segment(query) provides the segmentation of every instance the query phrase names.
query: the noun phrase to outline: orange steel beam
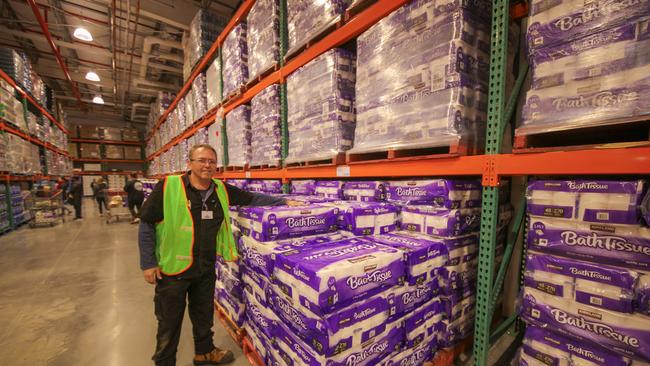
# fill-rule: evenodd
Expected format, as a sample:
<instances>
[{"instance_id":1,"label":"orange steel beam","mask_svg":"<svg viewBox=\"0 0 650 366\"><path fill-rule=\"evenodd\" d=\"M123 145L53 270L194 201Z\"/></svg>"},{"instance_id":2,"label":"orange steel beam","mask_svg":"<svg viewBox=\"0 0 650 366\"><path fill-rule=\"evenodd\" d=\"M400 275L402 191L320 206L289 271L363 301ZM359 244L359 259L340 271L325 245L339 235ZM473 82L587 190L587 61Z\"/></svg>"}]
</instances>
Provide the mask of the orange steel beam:
<instances>
[{"instance_id":1,"label":"orange steel beam","mask_svg":"<svg viewBox=\"0 0 650 366\"><path fill-rule=\"evenodd\" d=\"M144 160L134 159L105 159L83 158L73 158L74 163L75 162L105 162L109 163L113 162L126 163L142 163L146 162Z\"/></svg>"},{"instance_id":2,"label":"orange steel beam","mask_svg":"<svg viewBox=\"0 0 650 366\"><path fill-rule=\"evenodd\" d=\"M215 108L209 112L203 117L192 124L189 128L179 135L174 138L166 144L160 149L156 152L148 157L147 158L148 162L149 161L165 152L185 139L190 137L195 134L198 130L208 126L214 122L216 117L217 109Z\"/></svg>"},{"instance_id":3,"label":"orange steel beam","mask_svg":"<svg viewBox=\"0 0 650 366\"><path fill-rule=\"evenodd\" d=\"M503 154L495 156L495 170L497 174L506 176L513 175L586 175L629 174L650 174L650 147L638 147L634 148L622 148L600 149L522 154Z\"/></svg>"},{"instance_id":4,"label":"orange steel beam","mask_svg":"<svg viewBox=\"0 0 650 366\"><path fill-rule=\"evenodd\" d=\"M10 126L6 123L0 119L0 131L5 131L21 138L31 143L41 146L45 147L47 149L64 156L70 157L69 152L62 150L51 144L43 141L35 137L29 135Z\"/></svg>"},{"instance_id":5,"label":"orange steel beam","mask_svg":"<svg viewBox=\"0 0 650 366\"><path fill-rule=\"evenodd\" d=\"M69 135L69 131L58 121L42 106L35 100L25 91L8 75L2 70L0 70L0 77L6 81L9 84L33 105L62 131L67 135Z\"/></svg>"},{"instance_id":6,"label":"orange steel beam","mask_svg":"<svg viewBox=\"0 0 650 366\"><path fill-rule=\"evenodd\" d=\"M194 70L166 111L162 114L146 140L148 142L152 137L155 132L166 119L168 116L176 107L181 98L185 96L189 90L193 81L208 65L220 46L221 46L232 29L244 19L254 4L256 0L245 0L239 7L231 19L207 52L196 66Z\"/></svg>"},{"instance_id":7,"label":"orange steel beam","mask_svg":"<svg viewBox=\"0 0 650 366\"><path fill-rule=\"evenodd\" d=\"M143 145L143 142L125 141L106 140L92 139L75 138L71 138L70 137L69 142L86 143L109 144L120 145L139 146Z\"/></svg>"}]
</instances>

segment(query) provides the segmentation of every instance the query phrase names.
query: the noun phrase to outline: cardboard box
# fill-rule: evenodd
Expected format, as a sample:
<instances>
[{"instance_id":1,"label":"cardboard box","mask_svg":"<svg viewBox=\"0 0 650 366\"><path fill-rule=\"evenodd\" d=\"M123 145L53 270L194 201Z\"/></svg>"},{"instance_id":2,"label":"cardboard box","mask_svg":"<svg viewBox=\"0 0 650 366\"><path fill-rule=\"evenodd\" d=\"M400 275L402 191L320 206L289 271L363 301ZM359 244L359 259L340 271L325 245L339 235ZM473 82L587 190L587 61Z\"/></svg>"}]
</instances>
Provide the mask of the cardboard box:
<instances>
[{"instance_id":1,"label":"cardboard box","mask_svg":"<svg viewBox=\"0 0 650 366\"><path fill-rule=\"evenodd\" d=\"M135 159L142 159L142 148L138 146L125 146L124 149L124 153L125 159L130 159L128 160Z\"/></svg>"},{"instance_id":2,"label":"cardboard box","mask_svg":"<svg viewBox=\"0 0 650 366\"><path fill-rule=\"evenodd\" d=\"M141 141L139 133L139 131L134 129L126 129L122 131L123 140L126 141Z\"/></svg>"},{"instance_id":3,"label":"cardboard box","mask_svg":"<svg viewBox=\"0 0 650 366\"><path fill-rule=\"evenodd\" d=\"M95 144L81 143L80 146L80 154L81 158L92 158L97 159L101 158L100 150L100 146L99 144Z\"/></svg>"},{"instance_id":4,"label":"cardboard box","mask_svg":"<svg viewBox=\"0 0 650 366\"><path fill-rule=\"evenodd\" d=\"M90 126L79 126L79 137L82 138L95 139L99 139L100 137L99 132L99 128Z\"/></svg>"},{"instance_id":5,"label":"cardboard box","mask_svg":"<svg viewBox=\"0 0 650 366\"><path fill-rule=\"evenodd\" d=\"M117 145L106 145L104 146L105 150L105 158L108 159L124 159L124 150L123 146Z\"/></svg>"},{"instance_id":6,"label":"cardboard box","mask_svg":"<svg viewBox=\"0 0 650 366\"><path fill-rule=\"evenodd\" d=\"M72 158L78 158L79 154L78 153L78 144L76 143L68 143L68 151Z\"/></svg>"},{"instance_id":7,"label":"cardboard box","mask_svg":"<svg viewBox=\"0 0 650 366\"><path fill-rule=\"evenodd\" d=\"M122 139L122 132L120 129L116 128L109 127L106 127L102 128L102 135L104 140L121 141Z\"/></svg>"}]
</instances>

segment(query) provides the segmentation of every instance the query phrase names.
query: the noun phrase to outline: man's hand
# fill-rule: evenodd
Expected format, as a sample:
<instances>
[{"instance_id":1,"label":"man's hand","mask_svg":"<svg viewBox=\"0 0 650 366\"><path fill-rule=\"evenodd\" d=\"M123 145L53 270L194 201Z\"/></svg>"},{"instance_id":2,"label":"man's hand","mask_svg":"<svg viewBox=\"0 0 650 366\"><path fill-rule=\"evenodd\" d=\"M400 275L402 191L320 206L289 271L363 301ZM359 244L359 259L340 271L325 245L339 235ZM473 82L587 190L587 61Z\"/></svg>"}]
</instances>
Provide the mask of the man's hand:
<instances>
[{"instance_id":1,"label":"man's hand","mask_svg":"<svg viewBox=\"0 0 650 366\"><path fill-rule=\"evenodd\" d=\"M306 205L306 203L301 201L293 200L287 200L285 201L286 205L291 206L302 206Z\"/></svg>"},{"instance_id":2,"label":"man's hand","mask_svg":"<svg viewBox=\"0 0 650 366\"><path fill-rule=\"evenodd\" d=\"M159 280L163 278L162 277L161 272L159 267L155 267L144 270L143 269L143 273L145 281L151 284L155 284L157 279Z\"/></svg>"}]
</instances>

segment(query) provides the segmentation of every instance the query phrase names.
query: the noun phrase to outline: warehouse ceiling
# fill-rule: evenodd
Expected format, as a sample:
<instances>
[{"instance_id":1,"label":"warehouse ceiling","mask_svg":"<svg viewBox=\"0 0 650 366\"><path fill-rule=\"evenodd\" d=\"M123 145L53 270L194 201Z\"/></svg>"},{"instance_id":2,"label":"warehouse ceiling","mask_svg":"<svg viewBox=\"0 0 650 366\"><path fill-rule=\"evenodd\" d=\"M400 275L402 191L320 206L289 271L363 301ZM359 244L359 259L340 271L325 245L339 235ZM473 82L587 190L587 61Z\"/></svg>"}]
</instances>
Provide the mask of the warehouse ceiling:
<instances>
[{"instance_id":1,"label":"warehouse ceiling","mask_svg":"<svg viewBox=\"0 0 650 366\"><path fill-rule=\"evenodd\" d=\"M230 18L242 0L34 0L73 82L68 81L29 2L24 0L2 0L0 7L0 46L21 49L29 56L36 71L51 88L69 116L74 120L98 117L109 120L145 123L150 103L154 101L157 91L178 91L182 84L183 53L181 40L184 31L188 31L191 20L199 9L209 9L226 17ZM92 41L83 41L73 35L78 28L85 28L92 36ZM100 81L86 80L87 73L92 71L99 76ZM94 104L91 100L100 95L104 101L103 105Z\"/></svg>"}]
</instances>

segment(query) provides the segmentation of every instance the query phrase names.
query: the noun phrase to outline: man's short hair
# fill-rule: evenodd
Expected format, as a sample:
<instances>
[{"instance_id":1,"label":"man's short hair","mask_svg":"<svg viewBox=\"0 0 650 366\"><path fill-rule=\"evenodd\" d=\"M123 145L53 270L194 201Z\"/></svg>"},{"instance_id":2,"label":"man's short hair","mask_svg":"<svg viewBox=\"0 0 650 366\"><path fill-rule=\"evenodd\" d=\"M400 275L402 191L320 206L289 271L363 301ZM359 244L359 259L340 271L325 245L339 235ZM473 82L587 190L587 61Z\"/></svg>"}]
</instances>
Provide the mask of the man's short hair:
<instances>
[{"instance_id":1,"label":"man's short hair","mask_svg":"<svg viewBox=\"0 0 650 366\"><path fill-rule=\"evenodd\" d=\"M197 144L199 145L195 145L190 149L189 154L189 158L190 160L193 159L193 155L196 150L201 149L207 149L211 151L215 154L215 158L217 156L217 152L216 151L211 145L207 144Z\"/></svg>"}]
</instances>

